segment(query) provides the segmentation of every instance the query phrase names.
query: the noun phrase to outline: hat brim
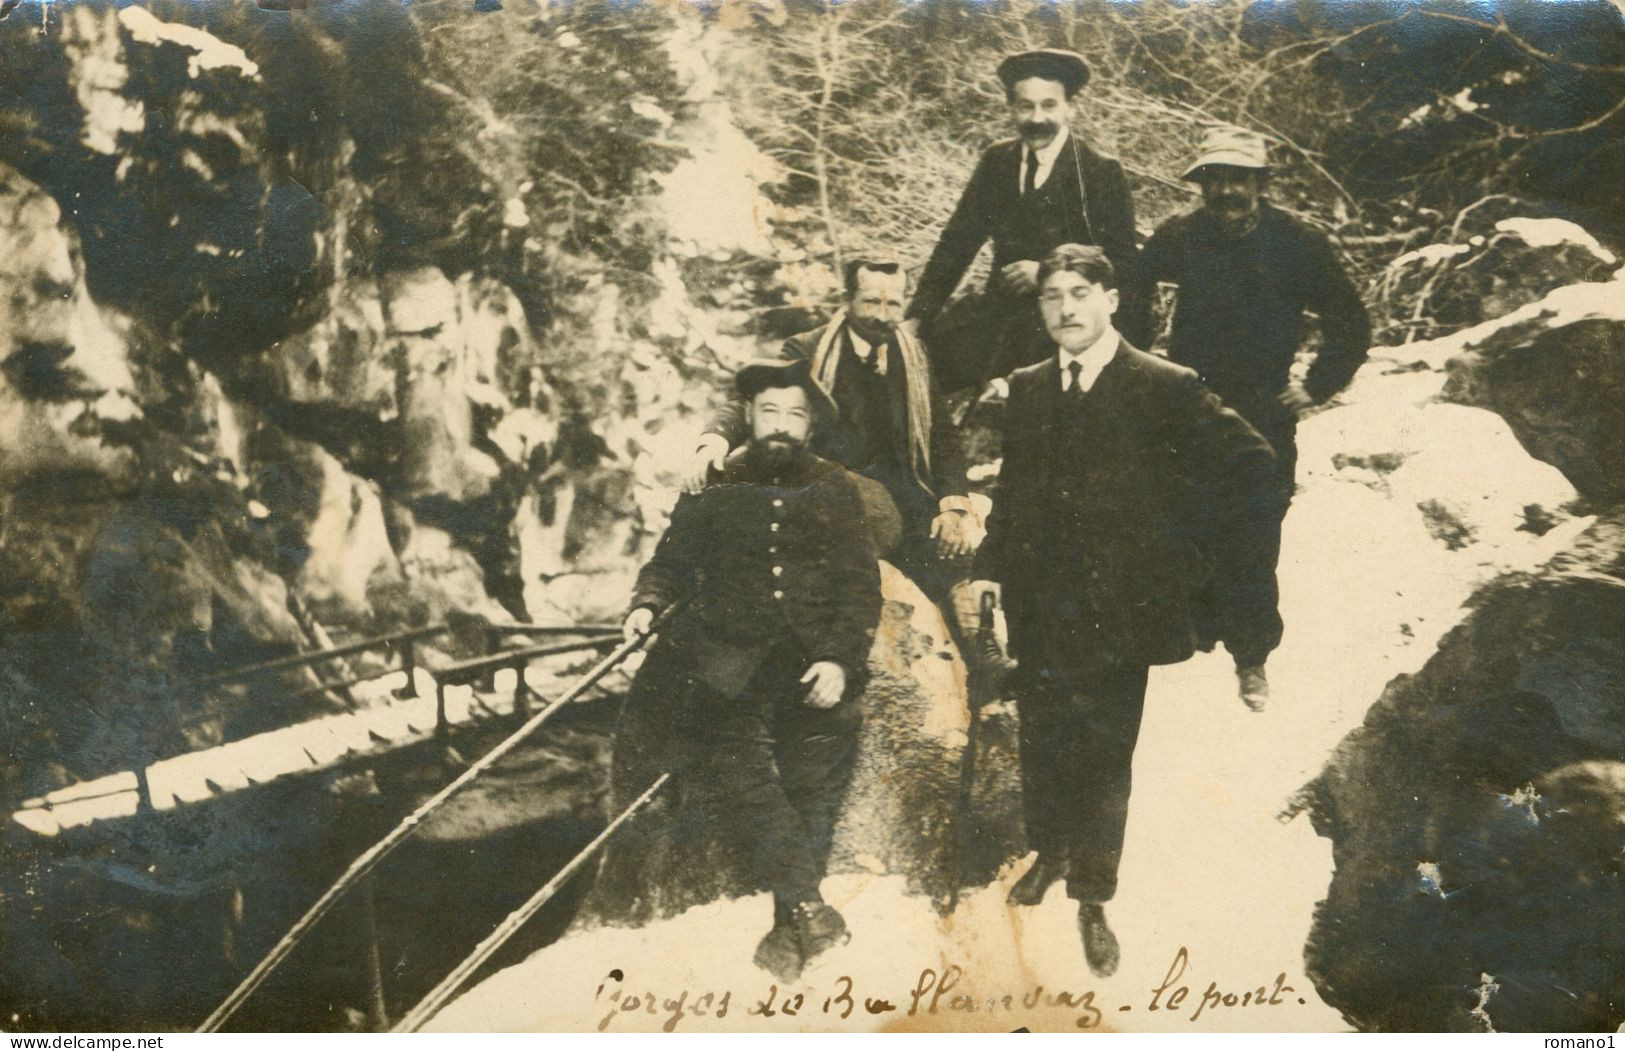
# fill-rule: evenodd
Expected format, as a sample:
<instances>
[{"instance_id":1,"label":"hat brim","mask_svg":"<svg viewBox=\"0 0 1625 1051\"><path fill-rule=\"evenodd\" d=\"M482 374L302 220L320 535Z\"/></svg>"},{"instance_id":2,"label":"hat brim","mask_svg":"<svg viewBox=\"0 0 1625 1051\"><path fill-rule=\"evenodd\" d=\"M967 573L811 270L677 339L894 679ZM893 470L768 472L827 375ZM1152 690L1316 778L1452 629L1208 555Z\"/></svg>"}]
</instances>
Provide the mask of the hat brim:
<instances>
[{"instance_id":1,"label":"hat brim","mask_svg":"<svg viewBox=\"0 0 1625 1051\"><path fill-rule=\"evenodd\" d=\"M837 417L836 406L829 394L812 379L807 363L803 360L763 359L750 362L741 367L735 375L735 388L740 397L749 402L764 389L787 387L800 387L805 391L818 421L827 422Z\"/></svg>"},{"instance_id":2,"label":"hat brim","mask_svg":"<svg viewBox=\"0 0 1625 1051\"><path fill-rule=\"evenodd\" d=\"M1056 81L1062 84L1065 95L1070 98L1083 88L1090 79L1090 70L1082 57L1074 53L1054 50L1039 50L1010 56L1000 63L997 74L1006 91L1012 90L1015 84L1022 80L1035 77Z\"/></svg>"}]
</instances>

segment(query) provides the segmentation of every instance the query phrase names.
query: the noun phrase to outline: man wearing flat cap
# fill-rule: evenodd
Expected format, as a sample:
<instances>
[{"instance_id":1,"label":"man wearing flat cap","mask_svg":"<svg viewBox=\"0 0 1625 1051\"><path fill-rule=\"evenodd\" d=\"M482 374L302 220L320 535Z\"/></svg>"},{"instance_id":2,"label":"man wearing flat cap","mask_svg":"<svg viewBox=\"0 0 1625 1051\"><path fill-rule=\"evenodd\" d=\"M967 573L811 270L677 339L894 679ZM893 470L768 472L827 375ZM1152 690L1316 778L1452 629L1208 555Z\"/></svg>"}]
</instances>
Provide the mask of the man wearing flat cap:
<instances>
[{"instance_id":1,"label":"man wearing flat cap","mask_svg":"<svg viewBox=\"0 0 1625 1051\"><path fill-rule=\"evenodd\" d=\"M926 265L908 313L924 334L944 391L982 383L1044 357L1049 351L1035 300L1038 262L1058 245L1070 243L1100 246L1116 268L1124 271L1133 262L1137 240L1132 202L1121 164L1086 145L1069 128L1076 96L1089 80L1089 70L1082 57L1071 51L1047 49L1010 54L998 67L1017 137L992 144L983 154ZM943 312L968 266L989 239L993 242L992 274L979 310ZM1135 316L1140 307L1126 299L1124 315Z\"/></svg>"},{"instance_id":2,"label":"man wearing flat cap","mask_svg":"<svg viewBox=\"0 0 1625 1051\"><path fill-rule=\"evenodd\" d=\"M1368 313L1327 237L1264 200L1270 168L1265 139L1241 128L1223 127L1209 130L1184 178L1201 186L1203 205L1162 224L1146 245L1128 279L1137 298L1150 303L1158 281L1177 285L1168 358L1196 371L1206 385L1269 441L1277 454L1277 513L1268 521L1238 524L1266 535L1267 573L1235 566L1223 556L1228 543L1220 530L1211 543L1220 573L1208 598L1211 634L1222 640L1235 659L1242 699L1257 711L1269 698L1264 663L1282 637L1275 569L1281 524L1295 490L1296 424L1301 414L1344 389L1366 357L1372 333ZM1319 317L1321 343L1303 379L1292 378L1293 363L1305 337L1305 310ZM1157 332L1148 316L1126 319L1123 334L1138 345L1150 346Z\"/></svg>"},{"instance_id":3,"label":"man wearing flat cap","mask_svg":"<svg viewBox=\"0 0 1625 1051\"><path fill-rule=\"evenodd\" d=\"M736 378L751 436L705 490L680 496L665 534L639 575L624 629L628 639L648 632L657 613L686 598L635 682L617 741L617 794L642 788L623 775L640 761L638 736L624 733L628 717L655 718L658 736L679 740L681 807L703 811L706 829L721 827L743 836L757 880L773 893L776 919L757 950L756 962L782 980L794 980L808 960L849 937L844 920L819 894L838 811L852 772L861 713L856 682L864 671L881 611L880 577L862 502L851 474L808 450L809 435L834 420L834 408L803 362L773 359L745 365Z\"/></svg>"}]
</instances>

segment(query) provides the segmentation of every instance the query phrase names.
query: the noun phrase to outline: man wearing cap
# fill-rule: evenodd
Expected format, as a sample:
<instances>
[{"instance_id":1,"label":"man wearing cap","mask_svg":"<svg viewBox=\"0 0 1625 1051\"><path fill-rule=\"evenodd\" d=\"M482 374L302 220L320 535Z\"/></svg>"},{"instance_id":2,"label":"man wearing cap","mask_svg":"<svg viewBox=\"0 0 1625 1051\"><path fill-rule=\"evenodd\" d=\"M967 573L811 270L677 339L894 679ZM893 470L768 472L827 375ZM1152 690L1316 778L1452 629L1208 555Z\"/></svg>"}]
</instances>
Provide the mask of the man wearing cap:
<instances>
[{"instance_id":1,"label":"man wearing cap","mask_svg":"<svg viewBox=\"0 0 1625 1051\"><path fill-rule=\"evenodd\" d=\"M837 407L834 420L812 437L812 450L882 485L901 517L901 534L894 548L879 551L937 604L979 683L985 680L983 662L993 651L981 644L974 612L966 602L954 603L954 587L965 580L966 561L983 533L980 516L970 500L963 468L942 462L953 455L955 443L944 439L940 414L934 412L932 372L923 346L901 322L907 297L909 275L899 261L883 254L865 254L850 258L843 269L847 304L824 325L792 337L781 348L784 360L806 362L815 381ZM723 409L701 442L686 487L700 489L707 470L719 468L727 451L750 436L744 404L737 400Z\"/></svg>"},{"instance_id":2,"label":"man wearing cap","mask_svg":"<svg viewBox=\"0 0 1625 1051\"><path fill-rule=\"evenodd\" d=\"M735 379L752 434L707 489L680 496L665 534L639 575L624 629L628 639L648 632L657 612L687 599L647 663L659 669L670 699L666 725L682 735L680 778L684 801L744 836L757 878L773 892L776 920L757 950L756 962L785 981L797 977L806 961L849 937L843 917L821 899L820 888L838 810L851 775L861 712L854 684L865 668L881 609L879 574L864 511L853 479L844 469L809 452L808 437L833 419L833 407L802 361L747 364Z\"/></svg>"},{"instance_id":3,"label":"man wearing cap","mask_svg":"<svg viewBox=\"0 0 1625 1051\"><path fill-rule=\"evenodd\" d=\"M1222 571L1209 598L1212 634L1223 640L1236 662L1242 699L1261 710L1269 694L1263 664L1282 636L1276 578L1280 524L1293 495L1296 458L1295 431L1299 415L1344 389L1366 357L1372 333L1368 313L1327 237L1263 200L1270 170L1265 139L1239 128L1218 128L1205 135L1198 157L1182 177L1201 186L1203 205L1162 224L1145 247L1129 279L1137 296L1150 303L1158 281L1178 287L1168 358L1197 371L1206 385L1269 440L1277 455L1278 508L1269 521L1246 524L1268 534L1267 573L1245 570L1226 559L1227 536L1213 538L1213 556ZM1322 342L1302 381L1290 374L1304 339L1304 311L1318 315ZM1147 316L1125 322L1125 336L1148 347L1157 333Z\"/></svg>"},{"instance_id":4,"label":"man wearing cap","mask_svg":"<svg viewBox=\"0 0 1625 1051\"><path fill-rule=\"evenodd\" d=\"M1137 240L1132 202L1121 164L1085 145L1069 128L1075 97L1090 78L1084 59L1071 51L1045 49L1012 54L997 67L1018 137L995 143L983 153L923 272L907 316L923 326L944 391L980 383L1041 358L1047 351L1034 297L1037 263L1050 251L1062 243L1097 244L1120 271L1133 261ZM939 316L969 265L989 238L993 243L992 273L978 317L956 328ZM1125 312L1136 313L1140 307L1125 302Z\"/></svg>"},{"instance_id":5,"label":"man wearing cap","mask_svg":"<svg viewBox=\"0 0 1625 1051\"><path fill-rule=\"evenodd\" d=\"M1196 650L1193 603L1205 573L1189 524L1213 516L1252 515L1272 500L1273 455L1264 439L1202 386L1193 372L1129 347L1111 325L1119 300L1112 263L1097 246L1063 245L1045 257L1038 272L1039 302L1052 347L1046 359L1009 375L1003 441L1004 458L974 575L1001 586L1013 657L1025 828L1036 861L1008 893L1011 905L1038 906L1053 883L1064 878L1068 895L1079 903L1078 920L1088 966L1102 977L1116 970L1120 953L1103 908L1115 894L1130 792L1130 778L1150 666L1183 662Z\"/></svg>"}]
</instances>

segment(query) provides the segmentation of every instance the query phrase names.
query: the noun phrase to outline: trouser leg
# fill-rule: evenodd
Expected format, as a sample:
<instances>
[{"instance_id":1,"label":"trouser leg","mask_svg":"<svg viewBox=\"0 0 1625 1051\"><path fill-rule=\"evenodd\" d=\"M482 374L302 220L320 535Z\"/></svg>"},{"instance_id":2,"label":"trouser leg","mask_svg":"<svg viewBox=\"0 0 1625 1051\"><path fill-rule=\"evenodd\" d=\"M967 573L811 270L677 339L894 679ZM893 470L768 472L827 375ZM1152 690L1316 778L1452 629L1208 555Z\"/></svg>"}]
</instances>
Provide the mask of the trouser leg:
<instances>
[{"instance_id":1,"label":"trouser leg","mask_svg":"<svg viewBox=\"0 0 1625 1051\"><path fill-rule=\"evenodd\" d=\"M1218 569L1218 583L1226 595L1229 624L1222 636L1238 667L1263 664L1271 652L1281 643L1283 625L1279 610L1278 565L1283 521L1294 494L1297 453L1295 438L1296 423L1290 416L1283 418L1278 406L1243 414L1267 440L1276 454L1275 485L1277 498L1268 516L1248 523L1244 534Z\"/></svg>"},{"instance_id":2,"label":"trouser leg","mask_svg":"<svg viewBox=\"0 0 1625 1051\"><path fill-rule=\"evenodd\" d=\"M781 917L798 902L820 900L819 890L841 802L850 779L862 709L852 697L825 711L803 704L806 688L799 680L807 665L803 659L771 660L738 697L729 700L713 694L695 708L696 757L688 778L720 825L736 831L749 847L753 873L773 894Z\"/></svg>"},{"instance_id":3,"label":"trouser leg","mask_svg":"<svg viewBox=\"0 0 1625 1051\"><path fill-rule=\"evenodd\" d=\"M1021 766L1030 846L1041 852L1069 858L1068 895L1079 901L1105 902L1115 895L1131 786L1132 758L1141 722L1148 669L1143 665L1109 665L1069 683L1024 687L1018 697Z\"/></svg>"},{"instance_id":4,"label":"trouser leg","mask_svg":"<svg viewBox=\"0 0 1625 1051\"><path fill-rule=\"evenodd\" d=\"M853 773L862 714L858 699L849 696L833 708L821 710L806 705L798 692L780 701L776 731L777 743L775 754L783 792L800 819L777 830L786 838L774 851L785 859L780 866L787 874L779 899L790 906L800 901L821 900L819 885L825 874L838 818Z\"/></svg>"}]
</instances>

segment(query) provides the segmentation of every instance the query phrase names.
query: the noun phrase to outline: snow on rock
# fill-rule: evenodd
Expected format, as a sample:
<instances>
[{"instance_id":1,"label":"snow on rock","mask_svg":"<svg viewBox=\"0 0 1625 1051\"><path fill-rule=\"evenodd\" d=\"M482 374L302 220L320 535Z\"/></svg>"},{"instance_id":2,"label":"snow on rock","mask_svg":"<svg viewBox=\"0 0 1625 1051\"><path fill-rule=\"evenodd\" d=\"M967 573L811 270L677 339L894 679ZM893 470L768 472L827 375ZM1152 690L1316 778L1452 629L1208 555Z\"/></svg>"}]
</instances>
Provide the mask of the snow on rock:
<instances>
[{"instance_id":1,"label":"snow on rock","mask_svg":"<svg viewBox=\"0 0 1625 1051\"><path fill-rule=\"evenodd\" d=\"M1499 1031L1613 1031L1625 1017L1625 900L1618 883L1618 859L1625 843L1620 755L1625 754L1625 725L1618 703L1625 686L1625 514L1615 508L1535 574L1507 576L1476 594L1472 614L1448 635L1420 672L1396 678L1310 786L1307 798L1316 828L1333 842L1337 869L1308 944L1308 964L1323 995L1361 1028L1391 1031L1480 1030L1489 1022ZM1462 993L1491 973L1500 988L1476 1004Z\"/></svg>"},{"instance_id":2,"label":"snow on rock","mask_svg":"<svg viewBox=\"0 0 1625 1051\"><path fill-rule=\"evenodd\" d=\"M144 8L132 6L123 8L118 13L119 22L136 42L155 46L170 43L192 52L188 59L188 75L195 79L203 70L232 69L249 79L258 79L258 67L241 48L225 43L203 29L161 21Z\"/></svg>"},{"instance_id":3,"label":"snow on rock","mask_svg":"<svg viewBox=\"0 0 1625 1051\"><path fill-rule=\"evenodd\" d=\"M1536 219L1524 217L1516 217L1496 222L1495 230L1514 234L1530 247L1543 248L1564 245L1574 245L1584 249L1604 264L1613 265L1618 262L1617 257L1586 230L1573 222L1556 218Z\"/></svg>"},{"instance_id":4,"label":"snow on rock","mask_svg":"<svg viewBox=\"0 0 1625 1051\"><path fill-rule=\"evenodd\" d=\"M1605 503L1625 498L1625 474L1618 467L1625 459L1625 280L1563 288L1517 313L1525 317L1472 340L1448 362L1449 380L1443 392L1447 400L1488 408L1502 415L1527 448L1563 471L1584 496Z\"/></svg>"},{"instance_id":5,"label":"snow on rock","mask_svg":"<svg viewBox=\"0 0 1625 1051\"><path fill-rule=\"evenodd\" d=\"M1412 322L1426 322L1435 331L1456 329L1503 316L1565 286L1607 280L1619 260L1584 229L1567 220L1529 214L1540 210L1513 198L1494 195L1463 211L1455 223L1448 243L1431 244L1398 256L1389 264L1379 283L1378 299L1403 305Z\"/></svg>"}]
</instances>

